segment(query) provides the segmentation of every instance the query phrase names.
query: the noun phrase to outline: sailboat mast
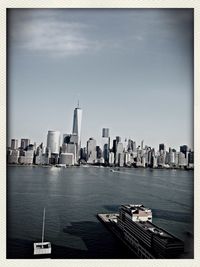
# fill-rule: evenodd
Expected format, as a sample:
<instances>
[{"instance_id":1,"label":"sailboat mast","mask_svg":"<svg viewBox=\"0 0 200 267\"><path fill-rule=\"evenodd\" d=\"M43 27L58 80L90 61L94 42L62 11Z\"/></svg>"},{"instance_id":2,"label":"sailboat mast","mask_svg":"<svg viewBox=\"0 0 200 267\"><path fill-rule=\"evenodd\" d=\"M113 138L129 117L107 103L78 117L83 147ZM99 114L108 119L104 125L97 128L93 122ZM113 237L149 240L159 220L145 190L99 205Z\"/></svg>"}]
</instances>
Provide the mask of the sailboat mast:
<instances>
[{"instance_id":1,"label":"sailboat mast","mask_svg":"<svg viewBox=\"0 0 200 267\"><path fill-rule=\"evenodd\" d=\"M45 224L45 209L44 207L43 216L43 221L42 234L42 244L44 240L44 236Z\"/></svg>"}]
</instances>

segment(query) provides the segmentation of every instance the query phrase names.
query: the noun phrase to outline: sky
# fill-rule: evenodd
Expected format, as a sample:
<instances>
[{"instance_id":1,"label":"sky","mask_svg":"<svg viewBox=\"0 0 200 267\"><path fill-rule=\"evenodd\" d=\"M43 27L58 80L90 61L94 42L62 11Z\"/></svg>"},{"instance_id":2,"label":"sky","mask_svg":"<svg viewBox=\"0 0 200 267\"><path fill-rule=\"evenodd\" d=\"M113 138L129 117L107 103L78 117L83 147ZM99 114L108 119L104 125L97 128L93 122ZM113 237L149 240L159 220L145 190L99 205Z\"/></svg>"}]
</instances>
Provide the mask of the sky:
<instances>
[{"instance_id":1,"label":"sky","mask_svg":"<svg viewBox=\"0 0 200 267\"><path fill-rule=\"evenodd\" d=\"M29 138L38 145L42 142L46 145L47 130L58 130L63 134L72 132L73 111L79 100L80 106L83 111L81 135L82 146L86 145L87 140L91 137L97 139L97 144L101 144L101 138L102 128L109 128L111 139L120 136L124 139L129 137L139 145L142 139L144 144L158 149L159 143L165 143L167 147L179 149L180 145L186 144L193 149L193 23L193 9L65 9L8 9L8 69L8 99L7 103L8 115L8 145L11 138Z\"/></svg>"}]
</instances>

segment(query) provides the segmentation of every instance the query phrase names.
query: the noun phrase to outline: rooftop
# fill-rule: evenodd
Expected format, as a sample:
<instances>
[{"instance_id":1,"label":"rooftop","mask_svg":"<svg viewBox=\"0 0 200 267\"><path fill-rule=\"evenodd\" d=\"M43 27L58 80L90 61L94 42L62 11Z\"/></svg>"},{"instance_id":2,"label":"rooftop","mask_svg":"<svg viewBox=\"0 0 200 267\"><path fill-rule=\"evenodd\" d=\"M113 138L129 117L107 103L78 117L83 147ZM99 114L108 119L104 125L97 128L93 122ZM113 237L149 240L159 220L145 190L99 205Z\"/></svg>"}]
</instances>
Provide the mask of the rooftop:
<instances>
[{"instance_id":1,"label":"rooftop","mask_svg":"<svg viewBox=\"0 0 200 267\"><path fill-rule=\"evenodd\" d=\"M121 205L121 207L125 207L127 209L131 211L131 213L133 213L137 211L142 211L151 212L151 209L144 207L144 205L142 204L124 204L126 205Z\"/></svg>"}]
</instances>

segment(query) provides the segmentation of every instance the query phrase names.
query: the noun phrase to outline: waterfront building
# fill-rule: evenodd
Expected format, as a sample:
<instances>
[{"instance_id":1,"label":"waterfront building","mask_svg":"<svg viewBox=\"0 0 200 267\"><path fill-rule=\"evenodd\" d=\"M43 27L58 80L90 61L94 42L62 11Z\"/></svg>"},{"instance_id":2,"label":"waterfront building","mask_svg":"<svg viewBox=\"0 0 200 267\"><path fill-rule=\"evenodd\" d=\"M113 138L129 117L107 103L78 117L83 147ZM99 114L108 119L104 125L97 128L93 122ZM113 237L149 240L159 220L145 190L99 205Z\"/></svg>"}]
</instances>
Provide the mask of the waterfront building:
<instances>
[{"instance_id":1,"label":"waterfront building","mask_svg":"<svg viewBox=\"0 0 200 267\"><path fill-rule=\"evenodd\" d=\"M187 161L185 157L185 154L183 152L179 152L178 157L178 163L179 167L183 167L187 166Z\"/></svg>"},{"instance_id":2,"label":"waterfront building","mask_svg":"<svg viewBox=\"0 0 200 267\"><path fill-rule=\"evenodd\" d=\"M194 152L192 151L190 151L188 155L188 162L189 168L191 165L191 168L194 164Z\"/></svg>"},{"instance_id":3,"label":"waterfront building","mask_svg":"<svg viewBox=\"0 0 200 267\"><path fill-rule=\"evenodd\" d=\"M103 155L104 161L105 163L109 163L109 144L108 143L104 143L103 148Z\"/></svg>"},{"instance_id":4,"label":"waterfront building","mask_svg":"<svg viewBox=\"0 0 200 267\"><path fill-rule=\"evenodd\" d=\"M101 159L103 157L103 153L101 148L99 147L101 146L96 146L97 158L97 159Z\"/></svg>"},{"instance_id":5,"label":"waterfront building","mask_svg":"<svg viewBox=\"0 0 200 267\"><path fill-rule=\"evenodd\" d=\"M11 139L11 149L14 150L18 149L18 140L16 139Z\"/></svg>"},{"instance_id":6,"label":"waterfront building","mask_svg":"<svg viewBox=\"0 0 200 267\"><path fill-rule=\"evenodd\" d=\"M169 157L168 160L170 162L168 162L171 167L175 164L175 154L171 148L172 147L169 147L169 151L168 156Z\"/></svg>"},{"instance_id":7,"label":"waterfront building","mask_svg":"<svg viewBox=\"0 0 200 267\"><path fill-rule=\"evenodd\" d=\"M141 166L144 167L146 166L146 160L145 156L142 156L141 161Z\"/></svg>"},{"instance_id":8,"label":"waterfront building","mask_svg":"<svg viewBox=\"0 0 200 267\"><path fill-rule=\"evenodd\" d=\"M45 147L42 142L36 149L36 156L41 154L45 153Z\"/></svg>"},{"instance_id":9,"label":"waterfront building","mask_svg":"<svg viewBox=\"0 0 200 267\"><path fill-rule=\"evenodd\" d=\"M60 150L60 132L58 131L49 130L48 132L47 139L47 147L50 151L51 153L55 154L59 154Z\"/></svg>"},{"instance_id":10,"label":"waterfront building","mask_svg":"<svg viewBox=\"0 0 200 267\"><path fill-rule=\"evenodd\" d=\"M150 148L147 153L147 162L148 166L150 166L151 168L152 164L152 156L153 152Z\"/></svg>"},{"instance_id":11,"label":"waterfront building","mask_svg":"<svg viewBox=\"0 0 200 267\"><path fill-rule=\"evenodd\" d=\"M137 152L137 148L135 140L133 143L133 152Z\"/></svg>"},{"instance_id":12,"label":"waterfront building","mask_svg":"<svg viewBox=\"0 0 200 267\"><path fill-rule=\"evenodd\" d=\"M169 164L172 166L176 164L175 157L176 159L176 152L170 152L169 155Z\"/></svg>"},{"instance_id":13,"label":"waterfront building","mask_svg":"<svg viewBox=\"0 0 200 267\"><path fill-rule=\"evenodd\" d=\"M69 166L73 166L75 162L74 155L74 153L61 153L60 158L60 164L63 164Z\"/></svg>"},{"instance_id":14,"label":"waterfront building","mask_svg":"<svg viewBox=\"0 0 200 267\"><path fill-rule=\"evenodd\" d=\"M187 145L183 145L181 146L180 147L180 152L182 152L185 156L186 158L187 153L189 150Z\"/></svg>"},{"instance_id":15,"label":"waterfront building","mask_svg":"<svg viewBox=\"0 0 200 267\"><path fill-rule=\"evenodd\" d=\"M124 165L124 157L125 157L123 152L119 153L118 154L118 163L119 167L123 167Z\"/></svg>"},{"instance_id":16,"label":"waterfront building","mask_svg":"<svg viewBox=\"0 0 200 267\"><path fill-rule=\"evenodd\" d=\"M158 155L157 159L157 163L159 167L163 167L165 163L165 158L164 153L160 153L160 155Z\"/></svg>"},{"instance_id":17,"label":"waterfront building","mask_svg":"<svg viewBox=\"0 0 200 267\"><path fill-rule=\"evenodd\" d=\"M73 153L74 155L74 159L77 164L77 160L78 161L80 157L80 153L78 143L78 136L75 132L74 134L64 134L63 137L63 144L62 149L65 149L61 152L68 153Z\"/></svg>"},{"instance_id":18,"label":"waterfront building","mask_svg":"<svg viewBox=\"0 0 200 267\"><path fill-rule=\"evenodd\" d=\"M81 146L81 130L82 114L82 110L79 106L79 102L77 108L74 109L73 122L72 134L73 134L77 135L78 139L78 151L80 150Z\"/></svg>"},{"instance_id":19,"label":"waterfront building","mask_svg":"<svg viewBox=\"0 0 200 267\"><path fill-rule=\"evenodd\" d=\"M165 163L163 164L169 165L170 163L169 152L166 151L165 156Z\"/></svg>"},{"instance_id":20,"label":"waterfront building","mask_svg":"<svg viewBox=\"0 0 200 267\"><path fill-rule=\"evenodd\" d=\"M178 167L179 163L179 152L174 152L175 158L175 166Z\"/></svg>"},{"instance_id":21,"label":"waterfront building","mask_svg":"<svg viewBox=\"0 0 200 267\"><path fill-rule=\"evenodd\" d=\"M98 159L97 157L96 163L99 164L104 164L105 162L104 163L104 158L102 157Z\"/></svg>"},{"instance_id":22,"label":"waterfront building","mask_svg":"<svg viewBox=\"0 0 200 267\"><path fill-rule=\"evenodd\" d=\"M83 148L81 148L80 151L80 159L84 164L87 160L87 148L85 147Z\"/></svg>"},{"instance_id":23,"label":"waterfront building","mask_svg":"<svg viewBox=\"0 0 200 267\"><path fill-rule=\"evenodd\" d=\"M74 162L77 162L77 148L76 144L72 143L68 143L70 144L67 144L67 148L66 152L70 154L73 154L75 156L73 158Z\"/></svg>"},{"instance_id":24,"label":"waterfront building","mask_svg":"<svg viewBox=\"0 0 200 267\"><path fill-rule=\"evenodd\" d=\"M137 255L141 258L176 258L178 254L184 253L184 244L182 241L166 231L152 223L152 211L140 204L136 205L127 204L129 205L121 205L117 219L117 224L123 233L123 237L128 244L132 247Z\"/></svg>"},{"instance_id":25,"label":"waterfront building","mask_svg":"<svg viewBox=\"0 0 200 267\"><path fill-rule=\"evenodd\" d=\"M38 154L40 155L36 155L35 160L35 164L38 165L48 165L50 162L49 158L46 154L41 152L41 153Z\"/></svg>"},{"instance_id":26,"label":"waterfront building","mask_svg":"<svg viewBox=\"0 0 200 267\"><path fill-rule=\"evenodd\" d=\"M92 138L88 138L90 139L87 142L87 163L91 164L96 163L97 156L96 147L96 140Z\"/></svg>"},{"instance_id":27,"label":"waterfront building","mask_svg":"<svg viewBox=\"0 0 200 267\"><path fill-rule=\"evenodd\" d=\"M113 152L110 152L109 155L109 165L112 166L114 165L114 162L115 156Z\"/></svg>"},{"instance_id":28,"label":"waterfront building","mask_svg":"<svg viewBox=\"0 0 200 267\"><path fill-rule=\"evenodd\" d=\"M59 154L57 153L51 153L51 155L49 159L49 164L54 165L58 164L59 162Z\"/></svg>"},{"instance_id":29,"label":"waterfront building","mask_svg":"<svg viewBox=\"0 0 200 267\"><path fill-rule=\"evenodd\" d=\"M115 163L117 166L119 163L119 154L122 154L124 149L123 147L123 143L121 142L117 142L117 143L116 148ZM116 141L117 141L117 137L116 136ZM119 138L118 140L120 140Z\"/></svg>"},{"instance_id":30,"label":"waterfront building","mask_svg":"<svg viewBox=\"0 0 200 267\"><path fill-rule=\"evenodd\" d=\"M26 149L27 145L28 147L30 143L30 139L24 138L22 138L21 141L21 147L23 150Z\"/></svg>"},{"instance_id":31,"label":"waterfront building","mask_svg":"<svg viewBox=\"0 0 200 267\"><path fill-rule=\"evenodd\" d=\"M132 152L133 150L133 140L129 139L128 138L127 150L128 152Z\"/></svg>"},{"instance_id":32,"label":"waterfront building","mask_svg":"<svg viewBox=\"0 0 200 267\"><path fill-rule=\"evenodd\" d=\"M127 166L131 166L131 155L127 150L124 154L124 165Z\"/></svg>"},{"instance_id":33,"label":"waterfront building","mask_svg":"<svg viewBox=\"0 0 200 267\"><path fill-rule=\"evenodd\" d=\"M157 156L153 155L153 168L157 168L158 166L158 162L157 164L158 159L157 161Z\"/></svg>"},{"instance_id":34,"label":"waterfront building","mask_svg":"<svg viewBox=\"0 0 200 267\"><path fill-rule=\"evenodd\" d=\"M32 150L28 150L30 151L24 151L22 156L19 156L19 163L22 164L29 164L27 165L33 164L34 155L34 151Z\"/></svg>"},{"instance_id":35,"label":"waterfront building","mask_svg":"<svg viewBox=\"0 0 200 267\"><path fill-rule=\"evenodd\" d=\"M13 150L9 150L8 152L8 156L7 161L8 159L8 164L17 164L19 161L19 150L15 150L17 149Z\"/></svg>"},{"instance_id":36,"label":"waterfront building","mask_svg":"<svg viewBox=\"0 0 200 267\"><path fill-rule=\"evenodd\" d=\"M115 156L116 153L117 143L115 138L113 141L112 153L113 152Z\"/></svg>"}]
</instances>

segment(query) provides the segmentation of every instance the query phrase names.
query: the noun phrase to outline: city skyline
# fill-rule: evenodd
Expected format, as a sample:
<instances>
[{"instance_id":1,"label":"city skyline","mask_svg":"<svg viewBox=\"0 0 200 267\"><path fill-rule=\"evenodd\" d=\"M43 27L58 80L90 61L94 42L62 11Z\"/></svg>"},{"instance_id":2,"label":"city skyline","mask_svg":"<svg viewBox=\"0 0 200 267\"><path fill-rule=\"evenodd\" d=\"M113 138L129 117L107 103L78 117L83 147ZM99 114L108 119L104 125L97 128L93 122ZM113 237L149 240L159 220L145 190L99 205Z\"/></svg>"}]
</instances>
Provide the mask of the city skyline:
<instances>
[{"instance_id":1,"label":"city skyline","mask_svg":"<svg viewBox=\"0 0 200 267\"><path fill-rule=\"evenodd\" d=\"M72 125L72 112L76 102L80 98L80 106L83 110L81 142L84 146L90 137L94 137L100 145L102 128L109 128L111 139L120 136L124 139L132 139L139 143L144 139L144 144L157 148L161 142L178 150L180 145L186 144L193 149L193 9L159 9L99 10L95 9L89 10L67 10L13 9L8 12L8 27L9 31L8 54L9 101L8 124L9 132L8 141L12 138L29 138L37 142L46 142L46 135L49 130L59 130L61 134L71 133Z\"/></svg>"}]
</instances>

